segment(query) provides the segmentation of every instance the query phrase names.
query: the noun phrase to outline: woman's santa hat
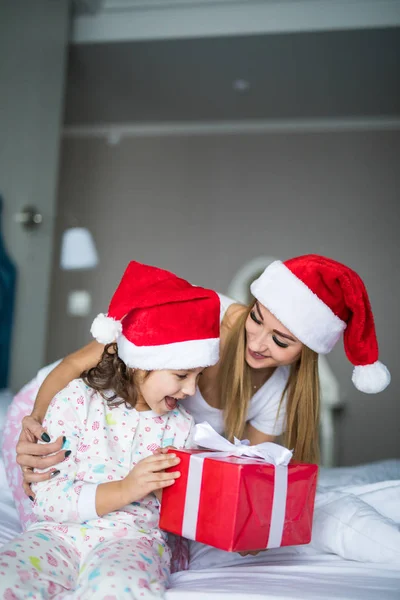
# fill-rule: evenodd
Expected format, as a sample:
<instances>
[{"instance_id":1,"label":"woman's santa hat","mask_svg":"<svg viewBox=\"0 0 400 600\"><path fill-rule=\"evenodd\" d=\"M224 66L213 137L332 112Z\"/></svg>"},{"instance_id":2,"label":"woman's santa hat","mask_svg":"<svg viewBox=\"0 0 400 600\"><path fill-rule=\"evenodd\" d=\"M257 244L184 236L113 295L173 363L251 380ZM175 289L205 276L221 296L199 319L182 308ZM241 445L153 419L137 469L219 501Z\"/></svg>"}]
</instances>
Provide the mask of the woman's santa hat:
<instances>
[{"instance_id":1,"label":"woman's santa hat","mask_svg":"<svg viewBox=\"0 0 400 600\"><path fill-rule=\"evenodd\" d=\"M118 354L128 367L148 370L171 369L188 369L211 366L217 363L219 358L219 337L220 303L218 295L211 290L195 286L167 271L133 261L128 266L112 298L107 315L100 314L94 319L91 329L92 336L99 342L105 344L113 342L118 343Z\"/></svg>"},{"instance_id":2,"label":"woman's santa hat","mask_svg":"<svg viewBox=\"0 0 400 600\"><path fill-rule=\"evenodd\" d=\"M319 255L306 255L282 262L276 261L270 264L258 279L251 284L251 292L268 310L304 344L318 353L325 354L330 352L343 332L346 356L354 366L352 380L356 388L367 393L376 393L385 389L390 382L390 372L378 359L378 347L373 316L367 292L363 282L358 274L342 264Z\"/></svg>"}]
</instances>

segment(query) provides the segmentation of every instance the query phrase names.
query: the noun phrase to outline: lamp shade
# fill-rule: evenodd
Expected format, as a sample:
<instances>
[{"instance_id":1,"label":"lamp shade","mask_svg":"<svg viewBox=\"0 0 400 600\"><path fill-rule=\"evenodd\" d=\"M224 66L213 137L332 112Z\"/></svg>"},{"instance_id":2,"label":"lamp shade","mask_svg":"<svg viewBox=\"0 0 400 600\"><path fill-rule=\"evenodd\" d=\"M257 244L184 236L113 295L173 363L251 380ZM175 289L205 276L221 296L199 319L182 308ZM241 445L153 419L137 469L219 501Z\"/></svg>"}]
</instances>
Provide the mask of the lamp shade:
<instances>
[{"instance_id":1,"label":"lamp shade","mask_svg":"<svg viewBox=\"0 0 400 600\"><path fill-rule=\"evenodd\" d=\"M98 263L98 256L95 244L91 233L87 228L75 227L66 230L63 235L62 240L60 262L61 269L66 270L70 270L91 269L96 267Z\"/></svg>"}]
</instances>

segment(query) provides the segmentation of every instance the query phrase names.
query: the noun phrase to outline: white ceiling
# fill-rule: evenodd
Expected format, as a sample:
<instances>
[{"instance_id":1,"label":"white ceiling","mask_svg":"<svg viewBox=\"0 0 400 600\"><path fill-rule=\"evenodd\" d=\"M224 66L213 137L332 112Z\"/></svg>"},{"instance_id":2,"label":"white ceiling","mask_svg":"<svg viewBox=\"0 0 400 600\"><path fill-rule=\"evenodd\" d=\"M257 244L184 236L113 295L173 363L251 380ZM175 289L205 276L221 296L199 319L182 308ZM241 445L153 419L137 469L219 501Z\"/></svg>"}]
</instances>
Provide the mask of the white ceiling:
<instances>
[{"instance_id":1,"label":"white ceiling","mask_svg":"<svg viewBox=\"0 0 400 600\"><path fill-rule=\"evenodd\" d=\"M400 26L400 0L74 0L75 14L71 31L71 40L75 43L101 43L105 42L216 36L231 35L242 35L310 31L321 31Z\"/></svg>"},{"instance_id":2,"label":"white ceiling","mask_svg":"<svg viewBox=\"0 0 400 600\"><path fill-rule=\"evenodd\" d=\"M70 46L65 118L66 126L109 123L149 123L193 121L228 121L260 119L360 118L400 117L400 28L290 33L275 35L230 36L204 38L134 41L82 44L74 44ZM249 82L250 88L241 93L233 90L233 81L241 78Z\"/></svg>"}]
</instances>

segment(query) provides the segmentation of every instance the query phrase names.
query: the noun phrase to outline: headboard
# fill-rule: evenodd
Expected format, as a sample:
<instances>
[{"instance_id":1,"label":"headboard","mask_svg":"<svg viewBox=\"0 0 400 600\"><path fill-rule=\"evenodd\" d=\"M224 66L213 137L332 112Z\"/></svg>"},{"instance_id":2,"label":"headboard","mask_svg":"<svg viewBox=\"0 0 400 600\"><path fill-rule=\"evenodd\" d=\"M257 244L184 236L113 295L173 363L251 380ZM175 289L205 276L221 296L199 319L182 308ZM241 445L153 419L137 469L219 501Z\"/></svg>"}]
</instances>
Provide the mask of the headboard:
<instances>
[{"instance_id":1,"label":"headboard","mask_svg":"<svg viewBox=\"0 0 400 600\"><path fill-rule=\"evenodd\" d=\"M6 251L2 235L3 198L0 195L0 389L7 388L9 372L9 368L11 348L11 339L15 297L16 281L17 269Z\"/></svg>"}]
</instances>

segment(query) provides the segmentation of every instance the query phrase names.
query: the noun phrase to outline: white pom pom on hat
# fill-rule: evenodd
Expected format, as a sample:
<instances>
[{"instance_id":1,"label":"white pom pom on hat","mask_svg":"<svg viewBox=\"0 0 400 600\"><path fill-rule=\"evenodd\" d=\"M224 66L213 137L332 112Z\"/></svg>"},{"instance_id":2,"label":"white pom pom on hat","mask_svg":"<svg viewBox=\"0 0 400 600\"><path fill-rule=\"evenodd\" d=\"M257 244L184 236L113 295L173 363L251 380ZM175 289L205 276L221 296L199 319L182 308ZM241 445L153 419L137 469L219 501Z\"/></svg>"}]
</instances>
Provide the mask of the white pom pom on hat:
<instances>
[{"instance_id":1,"label":"white pom pom on hat","mask_svg":"<svg viewBox=\"0 0 400 600\"><path fill-rule=\"evenodd\" d=\"M104 314L100 312L94 320L91 327L90 331L92 335L99 343L106 344L110 343L115 342L122 331L122 325L121 321L115 319Z\"/></svg>"},{"instance_id":2,"label":"white pom pom on hat","mask_svg":"<svg viewBox=\"0 0 400 600\"><path fill-rule=\"evenodd\" d=\"M354 367L352 378L353 383L357 389L365 393L378 393L384 390L389 384L391 380L390 372L384 364L377 360L375 363L368 365Z\"/></svg>"},{"instance_id":3,"label":"white pom pom on hat","mask_svg":"<svg viewBox=\"0 0 400 600\"><path fill-rule=\"evenodd\" d=\"M276 261L270 264L258 279L253 282L250 287L253 296L271 312L301 342L317 353L326 354L330 352L343 333L344 347L347 357L354 366L352 380L356 388L365 393L376 393L384 390L390 384L390 372L378 359L378 347L372 311L365 285L357 273L346 266L331 259L318 255L306 255L290 259L284 262Z\"/></svg>"}]
</instances>

